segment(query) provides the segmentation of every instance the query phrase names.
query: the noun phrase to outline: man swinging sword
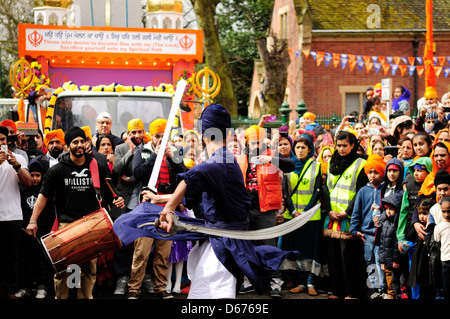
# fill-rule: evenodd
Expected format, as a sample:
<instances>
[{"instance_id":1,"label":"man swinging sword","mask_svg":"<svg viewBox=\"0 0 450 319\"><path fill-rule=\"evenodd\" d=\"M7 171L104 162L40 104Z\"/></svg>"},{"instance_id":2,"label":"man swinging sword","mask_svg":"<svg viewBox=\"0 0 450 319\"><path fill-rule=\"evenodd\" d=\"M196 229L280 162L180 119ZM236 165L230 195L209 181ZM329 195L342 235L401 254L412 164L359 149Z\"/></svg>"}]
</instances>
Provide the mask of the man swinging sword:
<instances>
[{"instance_id":1,"label":"man swinging sword","mask_svg":"<svg viewBox=\"0 0 450 319\"><path fill-rule=\"evenodd\" d=\"M209 158L204 162L191 168L188 172L178 175L180 181L174 193L168 201L160 215L160 227L170 233L174 224L174 212L178 204L184 199L187 207L192 207L195 203L202 202L206 224L209 228L220 230L246 230L248 226L247 214L251 201L244 185L242 174L233 154L228 151L225 144L226 130L231 127L231 118L227 110L221 105L213 104L204 109L201 116L202 136ZM204 299L227 298L236 298L236 286L245 274L260 294L263 289L262 278L256 274L257 270L252 265L259 265L259 269L274 270L273 267L268 268L268 264L263 264L258 254L264 253L264 248L272 251L277 248L269 246L254 247L251 241L224 237L212 236L194 247L190 252L187 264L188 274L191 280L191 286L188 298ZM279 251L280 255L286 252Z\"/></svg>"}]
</instances>

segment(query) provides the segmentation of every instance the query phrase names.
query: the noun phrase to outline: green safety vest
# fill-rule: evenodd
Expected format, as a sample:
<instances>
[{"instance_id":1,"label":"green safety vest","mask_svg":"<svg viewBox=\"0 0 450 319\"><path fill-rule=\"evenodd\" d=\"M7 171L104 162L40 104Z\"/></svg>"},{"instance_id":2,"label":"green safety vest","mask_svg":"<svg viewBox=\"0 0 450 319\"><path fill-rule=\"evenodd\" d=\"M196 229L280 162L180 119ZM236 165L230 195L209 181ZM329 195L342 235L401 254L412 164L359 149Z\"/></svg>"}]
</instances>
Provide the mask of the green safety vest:
<instances>
[{"instance_id":1,"label":"green safety vest","mask_svg":"<svg viewBox=\"0 0 450 319\"><path fill-rule=\"evenodd\" d=\"M309 204L314 193L314 190L316 178L321 171L320 167L320 163L310 158L305 164L303 169L307 168L307 172L303 172L299 175L293 172L287 174L287 176L291 186L291 189L294 189L298 182L301 175L303 175L302 179L295 192L291 197L295 210L300 212L304 211L305 207ZM309 220L321 220L321 212L320 207L317 213ZM287 209L284 214L284 219L292 219L293 217ZM308 164L312 161L311 165Z\"/></svg>"}]
</instances>

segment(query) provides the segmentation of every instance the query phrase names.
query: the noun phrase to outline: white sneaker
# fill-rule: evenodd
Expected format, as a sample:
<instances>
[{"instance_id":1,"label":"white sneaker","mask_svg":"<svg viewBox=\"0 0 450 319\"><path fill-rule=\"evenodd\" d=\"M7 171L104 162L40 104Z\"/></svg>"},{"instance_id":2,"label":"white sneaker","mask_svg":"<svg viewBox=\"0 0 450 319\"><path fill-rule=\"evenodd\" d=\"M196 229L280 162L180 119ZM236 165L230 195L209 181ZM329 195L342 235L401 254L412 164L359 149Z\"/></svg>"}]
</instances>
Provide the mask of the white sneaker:
<instances>
[{"instance_id":1,"label":"white sneaker","mask_svg":"<svg viewBox=\"0 0 450 319\"><path fill-rule=\"evenodd\" d=\"M38 289L36 292L35 298L38 299L45 299L47 294L46 290L44 289Z\"/></svg>"},{"instance_id":2,"label":"white sneaker","mask_svg":"<svg viewBox=\"0 0 450 319\"><path fill-rule=\"evenodd\" d=\"M15 293L15 297L20 298L26 297L31 295L29 294L31 294L29 289L21 289Z\"/></svg>"}]
</instances>

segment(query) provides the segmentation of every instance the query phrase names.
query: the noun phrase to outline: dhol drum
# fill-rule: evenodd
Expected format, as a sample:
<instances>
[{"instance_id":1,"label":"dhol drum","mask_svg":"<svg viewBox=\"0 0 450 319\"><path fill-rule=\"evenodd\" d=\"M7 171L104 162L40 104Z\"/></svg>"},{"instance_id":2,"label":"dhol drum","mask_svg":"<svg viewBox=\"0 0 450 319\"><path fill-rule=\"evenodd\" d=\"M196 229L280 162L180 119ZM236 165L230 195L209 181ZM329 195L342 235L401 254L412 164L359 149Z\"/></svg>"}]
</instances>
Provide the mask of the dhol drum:
<instances>
[{"instance_id":1,"label":"dhol drum","mask_svg":"<svg viewBox=\"0 0 450 319\"><path fill-rule=\"evenodd\" d=\"M97 257L106 252L112 249L118 249L123 245L113 230L113 223L107 211L102 208L92 213L55 231L41 237L41 242L57 274L66 271L68 266L72 264L80 264Z\"/></svg>"}]
</instances>

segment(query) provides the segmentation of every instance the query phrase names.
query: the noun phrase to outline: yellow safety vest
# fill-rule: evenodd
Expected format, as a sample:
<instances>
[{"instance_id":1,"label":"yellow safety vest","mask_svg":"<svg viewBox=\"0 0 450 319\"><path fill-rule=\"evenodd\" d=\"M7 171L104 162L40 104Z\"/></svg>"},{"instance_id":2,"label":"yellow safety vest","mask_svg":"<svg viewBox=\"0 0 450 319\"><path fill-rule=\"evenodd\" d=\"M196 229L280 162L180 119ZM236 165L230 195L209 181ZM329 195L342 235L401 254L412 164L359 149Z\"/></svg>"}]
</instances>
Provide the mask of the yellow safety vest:
<instances>
[{"instance_id":1,"label":"yellow safety vest","mask_svg":"<svg viewBox=\"0 0 450 319\"><path fill-rule=\"evenodd\" d=\"M302 212L309 203L314 193L315 186L315 182L318 175L321 171L320 163L310 158L305 164L303 170L307 168L306 172L301 171L300 176L294 172L288 173L287 176L291 186L291 189L294 189L298 182L299 178L303 175L302 179L294 194L293 193L291 197L294 207L296 211ZM321 220L321 212L320 207L317 213L309 220ZM292 219L293 217L287 209L284 214L284 219ZM312 161L311 165L308 164Z\"/></svg>"},{"instance_id":2,"label":"yellow safety vest","mask_svg":"<svg viewBox=\"0 0 450 319\"><path fill-rule=\"evenodd\" d=\"M335 175L331 174L328 167L327 178L327 186L330 193L330 198L331 210L337 212L345 212L349 204L356 194L357 179L364 166L366 160L362 158L358 158L340 175ZM332 222L328 216L326 217L324 228L329 231L345 232L349 232L350 221L351 215L339 222L335 221Z\"/></svg>"}]
</instances>

